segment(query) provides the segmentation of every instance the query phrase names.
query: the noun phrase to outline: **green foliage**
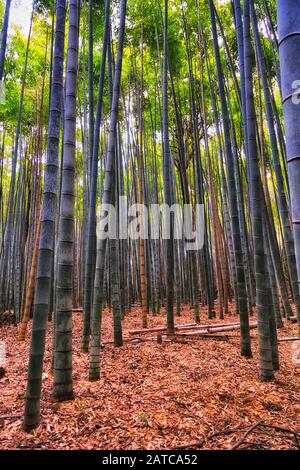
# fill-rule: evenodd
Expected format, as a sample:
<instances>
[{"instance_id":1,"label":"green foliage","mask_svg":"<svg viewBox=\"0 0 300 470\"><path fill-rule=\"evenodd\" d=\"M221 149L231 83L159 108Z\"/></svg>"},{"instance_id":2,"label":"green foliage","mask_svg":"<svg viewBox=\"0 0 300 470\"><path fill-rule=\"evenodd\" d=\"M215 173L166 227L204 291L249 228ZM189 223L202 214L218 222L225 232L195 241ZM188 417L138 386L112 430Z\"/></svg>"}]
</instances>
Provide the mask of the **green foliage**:
<instances>
[{"instance_id":1,"label":"green foliage","mask_svg":"<svg viewBox=\"0 0 300 470\"><path fill-rule=\"evenodd\" d=\"M147 164L154 166L154 149L153 136L156 135L156 163L158 192L162 194L161 105L162 107L161 82L163 27L163 0L129 0L128 5L121 89L120 122L122 134L127 135L128 106L130 107L129 124L131 139L138 128L138 115L142 68L141 53L143 45L143 87L144 91L143 110L144 133L148 148ZM207 0L169 0L168 50L170 70L181 116L188 158L193 157L189 78L184 21L185 15L196 97L200 98L203 85L210 139L213 149L217 148L208 74L205 59L206 55L215 94L219 96L211 36L211 27ZM46 131L47 127L50 76L51 34L53 0L38 0L35 4L35 13L29 55L22 115L22 136L29 136L40 118ZM0 119L5 129L5 160L9 167L4 169L4 175L9 175L11 151L17 120L27 40L20 29L15 26L8 40L5 64L5 102L0 105ZM76 161L77 189L76 210L82 214L83 182L83 126L85 101L87 114L88 62L88 0L82 2L80 22L80 49L78 85L78 116ZM93 0L93 39L94 43L93 66L94 100L96 106L104 23L104 0ZM230 1L216 1L217 10L220 17L232 63L239 84L238 54L234 18ZM234 88L233 79L226 50L221 46L221 61L228 80L233 120L236 130L238 143L242 142L243 136L240 108ZM272 47L266 33L263 1L258 4L258 16L263 48L269 75L273 85L277 76ZM178 140L175 110L171 90L169 85L169 106L170 144L174 161L178 156ZM119 0L111 0L111 8L113 57L115 57L119 14ZM103 103L103 126L107 131L109 119L109 99L108 80L106 73ZM102 134L99 173L99 188L103 181L103 155L106 144ZM275 19L275 0L267 2L272 18ZM44 80L45 85L42 117L40 114L42 84ZM276 103L280 105L280 95L275 85L274 90ZM0 15L2 20L5 2L0 2ZM206 162L202 151L202 165L206 172ZM200 145L204 146L203 137L200 131ZM125 152L124 160L127 166L129 157ZM224 46L219 26L220 45ZM154 180L153 171L150 176L150 185ZM130 185L134 176L129 172ZM213 165L219 165L216 158ZM203 77L200 73L203 66Z\"/></svg>"},{"instance_id":2,"label":"green foliage","mask_svg":"<svg viewBox=\"0 0 300 470\"><path fill-rule=\"evenodd\" d=\"M44 103L47 103L47 99L49 91L49 55L48 53L45 64L45 54L46 42L50 51L50 29L47 23L47 18L40 15L36 16L34 22L30 44L25 85L25 92L22 111L22 134L25 135L30 132L33 126L36 125L37 115L37 110L40 109L41 91L41 85L44 78L46 86L45 90ZM0 104L0 122L5 122L5 127L11 134L16 126L24 67L27 39L24 37L19 28L15 27L13 35L9 39L6 52L5 73L5 102ZM44 106L44 125L47 121L48 111L47 106Z\"/></svg>"}]
</instances>

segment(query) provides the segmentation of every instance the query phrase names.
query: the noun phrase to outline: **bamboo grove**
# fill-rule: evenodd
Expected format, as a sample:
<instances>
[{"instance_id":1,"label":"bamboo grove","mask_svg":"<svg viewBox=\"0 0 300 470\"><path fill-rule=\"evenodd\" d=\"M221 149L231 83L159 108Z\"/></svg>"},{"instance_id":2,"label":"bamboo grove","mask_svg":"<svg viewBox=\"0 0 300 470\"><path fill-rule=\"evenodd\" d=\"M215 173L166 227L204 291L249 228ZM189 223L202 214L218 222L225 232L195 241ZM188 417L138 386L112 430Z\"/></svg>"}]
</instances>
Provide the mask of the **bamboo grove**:
<instances>
[{"instance_id":1,"label":"bamboo grove","mask_svg":"<svg viewBox=\"0 0 300 470\"><path fill-rule=\"evenodd\" d=\"M272 380L280 365L276 331L289 319L296 319L300 330L300 180L299 145L300 111L298 94L300 81L299 31L300 3L295 0L222 0L33 0L28 37L16 27L9 31L11 1L1 2L2 24L0 59L1 100L0 107L0 321L18 323L17 340L24 341L26 333L31 336L24 420L25 431L39 425L46 329L52 327L53 398L57 400L71 400L74 395L72 376L72 310L82 308L81 350L88 355L88 378L95 381L101 376L101 320L104 307L111 310L115 347L123 346L122 321L134 306L140 306L140 327L146 328L149 315L162 315L169 336L174 335L174 317L180 316L182 304L191 306L196 324L216 316L221 319L236 314L240 323L240 354L251 359L250 319L257 316L259 348L259 374L262 381ZM135 239L121 237L121 220L117 221L117 236L113 238L96 236L106 231L98 219L101 204L110 204L118 209L122 201L128 209L131 205L190 204L194 219L197 203L204 207L204 244L200 250L187 251L185 241L174 236L176 222L171 212L170 237L163 240L161 226L156 238L148 236ZM150 212L140 228L141 233L152 231Z\"/></svg>"}]
</instances>

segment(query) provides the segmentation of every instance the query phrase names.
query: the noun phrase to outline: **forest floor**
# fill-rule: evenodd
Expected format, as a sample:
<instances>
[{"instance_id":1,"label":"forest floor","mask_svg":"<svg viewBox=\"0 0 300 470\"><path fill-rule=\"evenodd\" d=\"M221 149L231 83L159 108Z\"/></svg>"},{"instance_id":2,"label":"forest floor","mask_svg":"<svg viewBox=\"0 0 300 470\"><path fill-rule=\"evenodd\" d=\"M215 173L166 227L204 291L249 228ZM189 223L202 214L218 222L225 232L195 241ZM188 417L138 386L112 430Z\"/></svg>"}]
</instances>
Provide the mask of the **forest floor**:
<instances>
[{"instance_id":1,"label":"forest floor","mask_svg":"<svg viewBox=\"0 0 300 470\"><path fill-rule=\"evenodd\" d=\"M105 344L102 352L101 363L101 380L90 383L87 378L88 356L80 351L80 340L82 324L82 313L74 313L73 358L75 400L58 404L51 399L52 376L50 371L51 329L49 323L41 405L42 415L40 427L29 434L22 431L22 417L23 413L30 339L29 331L25 343L17 342L17 326L1 326L0 339L6 343L7 357L4 376L0 380L0 449L174 449L180 447L187 448L194 444L194 448L209 449L230 449L241 439L238 448L261 449L299 449L299 438L277 427L283 427L300 433L300 368L292 363L292 341L279 343L281 367L273 382L261 383L258 378L257 330L251 330L253 359L242 358L239 353L239 331L230 332L228 341L205 339L192 340L187 344L174 342L159 344L153 341L125 345L121 348L114 348L112 344ZM141 310L136 306L124 320L124 336L128 336L128 329L141 327ZM102 341L107 342L112 340L111 314L107 309L104 313ZM183 307L181 316L175 319L177 323L193 322L193 312L187 307ZM279 338L296 335L297 325L287 324L279 333ZM149 316L149 326L164 326L164 315L155 317ZM228 316L223 323L238 321L238 316ZM261 424L275 425L277 429L265 427ZM256 425L250 433L245 435L252 425ZM207 318L203 316L203 323L208 324ZM217 318L210 323L221 323Z\"/></svg>"}]
</instances>

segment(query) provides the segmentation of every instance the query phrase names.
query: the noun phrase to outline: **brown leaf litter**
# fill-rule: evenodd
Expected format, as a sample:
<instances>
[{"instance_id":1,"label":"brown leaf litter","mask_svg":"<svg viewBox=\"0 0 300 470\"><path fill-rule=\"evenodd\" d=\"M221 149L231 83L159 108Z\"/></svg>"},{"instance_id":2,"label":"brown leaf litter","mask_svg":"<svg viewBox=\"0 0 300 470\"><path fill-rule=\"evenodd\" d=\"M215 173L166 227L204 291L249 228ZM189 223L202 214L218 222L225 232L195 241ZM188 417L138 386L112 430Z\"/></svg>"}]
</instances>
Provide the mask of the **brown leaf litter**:
<instances>
[{"instance_id":1,"label":"brown leaf litter","mask_svg":"<svg viewBox=\"0 0 300 470\"><path fill-rule=\"evenodd\" d=\"M51 323L48 327L41 406L42 414L40 427L29 434L22 431L22 421L30 340L30 330L24 343L17 342L17 326L5 325L0 328L0 339L6 343L7 355L5 371L0 380L0 449L163 449L186 448L217 449L297 449L297 441L300 431L300 393L299 386L300 368L294 365L292 359L292 341L279 342L281 368L273 382L261 383L258 377L257 332L251 329L253 359L242 358L239 353L239 331L227 332L229 341L217 341L208 338L190 341L185 344L173 341L160 344L155 341L144 341L137 344L125 343L122 348L116 348L109 342L113 340L111 312L106 309L104 313L102 340L104 344L101 356L101 380L90 383L87 378L88 356L80 351L82 316L80 312L74 312L73 339L74 401L57 403L51 398L52 377L50 369L51 359ZM141 327L141 308L135 307L125 318L123 324L125 337L129 337L128 330ZM193 322L193 311L183 306L181 317L176 319L176 323ZM297 325L287 324L279 332L279 337L296 336ZM163 326L165 322L165 312L156 317L149 316L149 327ZM220 319L208 321L203 311L200 318L203 323L220 323ZM235 314L224 319L224 324L239 320Z\"/></svg>"}]
</instances>

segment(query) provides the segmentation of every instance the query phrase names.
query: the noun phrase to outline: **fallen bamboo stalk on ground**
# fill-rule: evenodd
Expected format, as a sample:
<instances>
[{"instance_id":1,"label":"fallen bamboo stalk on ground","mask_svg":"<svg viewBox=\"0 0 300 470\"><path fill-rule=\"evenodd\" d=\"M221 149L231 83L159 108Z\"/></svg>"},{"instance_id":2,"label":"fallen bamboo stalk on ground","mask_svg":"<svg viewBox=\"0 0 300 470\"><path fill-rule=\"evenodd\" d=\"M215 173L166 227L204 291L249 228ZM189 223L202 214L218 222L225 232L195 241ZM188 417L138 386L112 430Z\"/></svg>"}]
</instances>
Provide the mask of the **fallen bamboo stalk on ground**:
<instances>
[{"instance_id":1,"label":"fallen bamboo stalk on ground","mask_svg":"<svg viewBox=\"0 0 300 470\"><path fill-rule=\"evenodd\" d=\"M211 333L192 333L188 336L186 333L180 334L182 333L176 333L173 336L161 335L146 337L123 338L123 343L130 344L136 344L148 342L157 342L160 344L168 342L179 342L180 340L199 339L214 339L222 341L226 341L230 339L228 335L215 335ZM101 347L114 344L114 341L107 341L101 343ZM187 341L184 342L187 343Z\"/></svg>"},{"instance_id":2,"label":"fallen bamboo stalk on ground","mask_svg":"<svg viewBox=\"0 0 300 470\"><path fill-rule=\"evenodd\" d=\"M198 331L186 332L181 332L180 335L185 336L202 335L206 333L208 334L213 333L219 333L224 332L235 331L240 329L240 325L235 325L231 326L226 326L214 328L208 327L210 328L204 328ZM254 323L249 325L250 329L254 329L257 328L257 323Z\"/></svg>"},{"instance_id":3,"label":"fallen bamboo stalk on ground","mask_svg":"<svg viewBox=\"0 0 300 470\"><path fill-rule=\"evenodd\" d=\"M222 327L214 328L209 327L207 330L209 332L211 331L215 333L217 332L230 331L235 331L240 329L240 325L232 326L226 326ZM257 322L255 323L250 323L249 327L250 329L254 329L257 328Z\"/></svg>"},{"instance_id":4,"label":"fallen bamboo stalk on ground","mask_svg":"<svg viewBox=\"0 0 300 470\"><path fill-rule=\"evenodd\" d=\"M192 327L188 327L186 323L182 332L181 329L182 325L177 325L174 335L166 336L166 327L159 327L146 329L134 330L128 332L132 335L136 334L157 333L159 335L142 338L140 337L125 338L123 340L124 343L132 344L150 341L156 341L159 343L188 339L210 339L223 340L225 341L229 339L228 335L218 335L214 333L220 333L240 330L240 323L236 323L232 324L223 324L223 326L218 326L221 324L210 325L206 326L198 325L196 330ZM251 322L249 326L251 330L257 328L257 322ZM102 343L102 346L115 343L112 341ZM195 331L183 331L191 329Z\"/></svg>"},{"instance_id":5,"label":"fallen bamboo stalk on ground","mask_svg":"<svg viewBox=\"0 0 300 470\"><path fill-rule=\"evenodd\" d=\"M300 339L296 336L292 337L288 337L282 338L278 338L278 342L294 341L298 340Z\"/></svg>"},{"instance_id":6,"label":"fallen bamboo stalk on ground","mask_svg":"<svg viewBox=\"0 0 300 470\"><path fill-rule=\"evenodd\" d=\"M227 328L236 327L236 330L240 328L240 322L235 322L233 323L228 323L206 324L203 325L194 323L178 325L175 326L175 330L199 330L208 331L212 330L217 331L218 328ZM166 327L155 327L153 328L142 329L136 330L128 330L130 335L140 334L157 333L162 332L160 333L166 332ZM250 322L250 326L257 326L257 322L255 321Z\"/></svg>"},{"instance_id":7,"label":"fallen bamboo stalk on ground","mask_svg":"<svg viewBox=\"0 0 300 470\"><path fill-rule=\"evenodd\" d=\"M198 328L202 329L207 328L215 328L227 326L235 326L240 325L240 322L238 321L234 322L229 322L231 323L223 322L219 323L203 324L197 324L194 326L189 328L191 329ZM254 320L250 320L250 324L256 323L256 321ZM185 329L187 327L185 327L181 329Z\"/></svg>"},{"instance_id":8,"label":"fallen bamboo stalk on ground","mask_svg":"<svg viewBox=\"0 0 300 470\"><path fill-rule=\"evenodd\" d=\"M166 327L162 326L164 327L157 327L141 329L134 330L130 330L127 332L131 335L138 334L145 334L153 332L162 332L166 331ZM192 323L190 323L175 325L175 329L178 329L188 327L192 327L198 325L194 322Z\"/></svg>"},{"instance_id":9,"label":"fallen bamboo stalk on ground","mask_svg":"<svg viewBox=\"0 0 300 470\"><path fill-rule=\"evenodd\" d=\"M188 333L190 334L182 333L178 333L174 335L174 340L178 338L179 339L212 339L222 341L227 341L229 340L229 336L227 335L219 335L203 333L198 334L194 333Z\"/></svg>"}]
</instances>

